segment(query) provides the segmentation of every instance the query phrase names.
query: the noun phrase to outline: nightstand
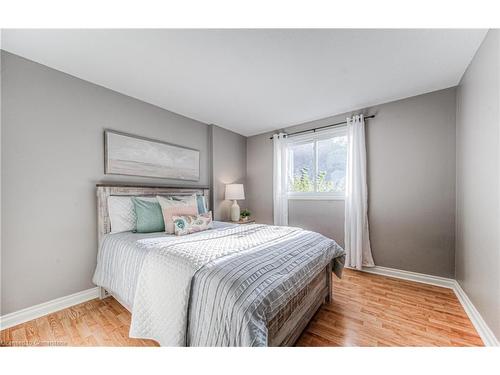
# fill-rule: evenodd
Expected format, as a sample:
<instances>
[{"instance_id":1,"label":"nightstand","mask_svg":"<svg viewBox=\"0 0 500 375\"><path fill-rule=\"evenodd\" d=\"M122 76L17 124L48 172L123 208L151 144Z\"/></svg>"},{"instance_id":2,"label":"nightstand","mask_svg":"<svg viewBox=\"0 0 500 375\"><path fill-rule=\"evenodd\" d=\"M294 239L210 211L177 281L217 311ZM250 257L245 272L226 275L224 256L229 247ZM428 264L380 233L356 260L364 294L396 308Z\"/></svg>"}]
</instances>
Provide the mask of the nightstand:
<instances>
[{"instance_id":1,"label":"nightstand","mask_svg":"<svg viewBox=\"0 0 500 375\"><path fill-rule=\"evenodd\" d=\"M255 224L255 219L251 218L247 219L249 220L243 220L239 219L241 220L237 222L229 221L231 220L223 221L226 222L236 224Z\"/></svg>"}]
</instances>

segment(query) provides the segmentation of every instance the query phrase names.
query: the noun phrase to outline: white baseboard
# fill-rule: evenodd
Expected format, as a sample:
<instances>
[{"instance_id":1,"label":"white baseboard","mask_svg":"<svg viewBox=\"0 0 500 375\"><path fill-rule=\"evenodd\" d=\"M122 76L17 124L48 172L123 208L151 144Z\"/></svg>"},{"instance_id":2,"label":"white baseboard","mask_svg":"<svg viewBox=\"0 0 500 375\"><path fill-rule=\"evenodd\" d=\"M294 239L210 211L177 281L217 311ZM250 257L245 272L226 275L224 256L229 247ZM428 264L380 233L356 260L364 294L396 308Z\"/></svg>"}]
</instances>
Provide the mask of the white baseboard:
<instances>
[{"instance_id":1,"label":"white baseboard","mask_svg":"<svg viewBox=\"0 0 500 375\"><path fill-rule=\"evenodd\" d=\"M0 330L6 329L11 327L40 317L90 300L99 297L99 287L88 289L80 292L56 299L30 307L11 313L1 316L0 317Z\"/></svg>"},{"instance_id":2,"label":"white baseboard","mask_svg":"<svg viewBox=\"0 0 500 375\"><path fill-rule=\"evenodd\" d=\"M389 268L385 267L376 266L374 267L364 267L362 271L365 272L417 282L448 288L453 290L465 311L481 338L485 346L500 346L499 340L495 336L458 282L454 279L424 274L408 271Z\"/></svg>"},{"instance_id":3,"label":"white baseboard","mask_svg":"<svg viewBox=\"0 0 500 375\"><path fill-rule=\"evenodd\" d=\"M423 283L447 288L454 289L455 281L454 279L430 275L408 271L378 266L373 267L364 267L362 271L366 272L401 279Z\"/></svg>"},{"instance_id":4,"label":"white baseboard","mask_svg":"<svg viewBox=\"0 0 500 375\"><path fill-rule=\"evenodd\" d=\"M456 295L477 331L486 346L500 346L500 342L499 341L486 323L467 295L458 282L455 280L455 286L453 289Z\"/></svg>"}]
</instances>

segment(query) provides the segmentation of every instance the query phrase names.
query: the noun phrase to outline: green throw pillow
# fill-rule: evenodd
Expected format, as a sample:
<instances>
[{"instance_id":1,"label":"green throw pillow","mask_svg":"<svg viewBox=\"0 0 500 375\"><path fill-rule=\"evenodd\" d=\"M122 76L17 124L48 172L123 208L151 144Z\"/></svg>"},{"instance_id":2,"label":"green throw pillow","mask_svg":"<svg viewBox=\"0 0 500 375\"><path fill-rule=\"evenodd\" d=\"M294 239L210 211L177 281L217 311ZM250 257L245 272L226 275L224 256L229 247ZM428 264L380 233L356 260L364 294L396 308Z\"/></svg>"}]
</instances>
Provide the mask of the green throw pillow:
<instances>
[{"instance_id":1,"label":"green throw pillow","mask_svg":"<svg viewBox=\"0 0 500 375\"><path fill-rule=\"evenodd\" d=\"M156 201L157 202L152 202L143 200L133 197L132 200L134 207L136 215L136 232L141 233L161 232L165 231L165 226L161 208L160 204Z\"/></svg>"}]
</instances>

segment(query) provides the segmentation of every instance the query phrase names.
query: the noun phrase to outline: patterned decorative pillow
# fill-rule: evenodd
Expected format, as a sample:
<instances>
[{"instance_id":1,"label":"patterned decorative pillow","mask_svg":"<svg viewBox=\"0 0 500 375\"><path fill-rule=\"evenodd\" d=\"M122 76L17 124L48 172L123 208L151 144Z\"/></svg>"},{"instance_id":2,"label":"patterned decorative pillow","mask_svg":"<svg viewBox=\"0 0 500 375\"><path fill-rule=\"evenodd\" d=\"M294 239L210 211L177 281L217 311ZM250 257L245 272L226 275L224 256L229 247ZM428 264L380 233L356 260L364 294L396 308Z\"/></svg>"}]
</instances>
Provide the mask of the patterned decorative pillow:
<instances>
[{"instance_id":1,"label":"patterned decorative pillow","mask_svg":"<svg viewBox=\"0 0 500 375\"><path fill-rule=\"evenodd\" d=\"M174 216L172 217L174 224L175 235L185 235L194 233L206 230L212 228L212 214L210 210L209 212L202 214L194 216L191 215L187 216Z\"/></svg>"},{"instance_id":2,"label":"patterned decorative pillow","mask_svg":"<svg viewBox=\"0 0 500 375\"><path fill-rule=\"evenodd\" d=\"M187 215L196 216L198 212L196 197L194 195L182 200L177 200L171 199L161 196L157 196L158 201L161 207L165 225L165 232L168 234L175 234L174 223L172 218L175 214L175 216Z\"/></svg>"}]
</instances>

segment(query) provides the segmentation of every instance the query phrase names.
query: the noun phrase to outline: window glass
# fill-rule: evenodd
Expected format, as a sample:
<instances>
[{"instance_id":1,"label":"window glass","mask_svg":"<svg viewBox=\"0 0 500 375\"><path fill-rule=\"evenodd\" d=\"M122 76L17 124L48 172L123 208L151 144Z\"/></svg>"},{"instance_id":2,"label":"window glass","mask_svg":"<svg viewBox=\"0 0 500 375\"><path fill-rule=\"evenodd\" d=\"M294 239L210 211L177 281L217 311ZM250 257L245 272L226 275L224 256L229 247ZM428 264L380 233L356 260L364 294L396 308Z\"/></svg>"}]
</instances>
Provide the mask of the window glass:
<instances>
[{"instance_id":1,"label":"window glass","mask_svg":"<svg viewBox=\"0 0 500 375\"><path fill-rule=\"evenodd\" d=\"M295 142L291 139L287 146L287 162L288 190L289 196L293 198L308 197L322 197L329 196L333 198L344 198L345 189L347 152L347 137L345 131L340 130L335 132L329 136L324 134L304 140L298 140Z\"/></svg>"},{"instance_id":2,"label":"window glass","mask_svg":"<svg viewBox=\"0 0 500 375\"><path fill-rule=\"evenodd\" d=\"M289 168L289 191L296 192L314 192L314 167L315 163L314 148L314 142L309 143L295 144L291 144L288 149L289 153L289 159L290 163Z\"/></svg>"},{"instance_id":3,"label":"window glass","mask_svg":"<svg viewBox=\"0 0 500 375\"><path fill-rule=\"evenodd\" d=\"M320 140L317 142L318 154L318 168L316 177L317 189L318 192L332 192L339 193L345 191L346 163L347 151L347 136L338 136L328 139Z\"/></svg>"}]
</instances>

